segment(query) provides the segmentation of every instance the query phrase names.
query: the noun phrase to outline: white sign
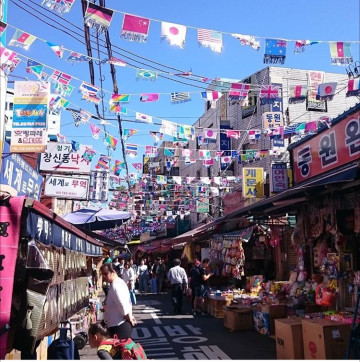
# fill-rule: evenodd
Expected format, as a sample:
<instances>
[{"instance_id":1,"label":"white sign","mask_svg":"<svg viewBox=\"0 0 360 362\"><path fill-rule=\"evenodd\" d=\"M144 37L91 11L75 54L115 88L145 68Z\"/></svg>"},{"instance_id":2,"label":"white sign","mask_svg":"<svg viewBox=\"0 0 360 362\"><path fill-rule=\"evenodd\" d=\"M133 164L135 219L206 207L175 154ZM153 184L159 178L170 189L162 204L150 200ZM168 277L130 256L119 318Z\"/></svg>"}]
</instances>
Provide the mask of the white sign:
<instances>
[{"instance_id":1,"label":"white sign","mask_svg":"<svg viewBox=\"0 0 360 362\"><path fill-rule=\"evenodd\" d=\"M88 195L89 185L90 181L88 176L72 176L52 175L48 175L46 179L45 190L45 196L50 196L54 197L63 198L79 199L83 200L87 199Z\"/></svg>"},{"instance_id":2,"label":"white sign","mask_svg":"<svg viewBox=\"0 0 360 362\"><path fill-rule=\"evenodd\" d=\"M31 152L40 153L45 152L47 141L47 129L29 128L23 129L12 129L11 134L11 140L10 153L26 153Z\"/></svg>"},{"instance_id":3,"label":"white sign","mask_svg":"<svg viewBox=\"0 0 360 362\"><path fill-rule=\"evenodd\" d=\"M75 173L84 173L89 174L91 166L82 156L85 153L86 147L91 148L91 146L80 145L78 151L72 151L72 145L68 143L63 143L51 142L47 144L45 153L41 153L40 170L43 171Z\"/></svg>"}]
</instances>

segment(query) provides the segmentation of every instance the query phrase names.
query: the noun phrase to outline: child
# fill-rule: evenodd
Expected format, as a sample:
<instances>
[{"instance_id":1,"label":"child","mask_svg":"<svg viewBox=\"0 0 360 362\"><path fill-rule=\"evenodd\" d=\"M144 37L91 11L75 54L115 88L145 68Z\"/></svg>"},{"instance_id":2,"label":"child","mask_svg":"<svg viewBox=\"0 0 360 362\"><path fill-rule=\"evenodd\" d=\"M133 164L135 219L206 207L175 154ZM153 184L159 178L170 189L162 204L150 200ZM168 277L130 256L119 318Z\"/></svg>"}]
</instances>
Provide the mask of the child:
<instances>
[{"instance_id":1,"label":"child","mask_svg":"<svg viewBox=\"0 0 360 362\"><path fill-rule=\"evenodd\" d=\"M100 321L90 325L88 332L89 340L89 344L91 348L97 348L97 355L101 360L106 359L147 359L144 351L140 344L134 342L131 338L125 339L110 338L110 336L104 321Z\"/></svg>"}]
</instances>

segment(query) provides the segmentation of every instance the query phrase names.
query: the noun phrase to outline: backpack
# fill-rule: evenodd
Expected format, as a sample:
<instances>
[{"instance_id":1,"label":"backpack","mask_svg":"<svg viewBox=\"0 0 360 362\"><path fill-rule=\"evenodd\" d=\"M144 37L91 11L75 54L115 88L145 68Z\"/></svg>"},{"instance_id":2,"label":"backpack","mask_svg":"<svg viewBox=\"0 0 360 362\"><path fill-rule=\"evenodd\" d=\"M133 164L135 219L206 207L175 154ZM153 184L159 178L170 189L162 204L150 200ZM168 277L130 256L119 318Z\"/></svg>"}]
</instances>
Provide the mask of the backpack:
<instances>
[{"instance_id":1,"label":"backpack","mask_svg":"<svg viewBox=\"0 0 360 362\"><path fill-rule=\"evenodd\" d=\"M115 355L119 354L122 360L146 360L147 358L146 354L142 346L138 343L134 342L131 338L123 339L114 338L110 338L102 342L99 348L103 347L107 350L109 349L105 347L112 346L111 351L109 351L110 355L115 359L116 359Z\"/></svg>"}]
</instances>

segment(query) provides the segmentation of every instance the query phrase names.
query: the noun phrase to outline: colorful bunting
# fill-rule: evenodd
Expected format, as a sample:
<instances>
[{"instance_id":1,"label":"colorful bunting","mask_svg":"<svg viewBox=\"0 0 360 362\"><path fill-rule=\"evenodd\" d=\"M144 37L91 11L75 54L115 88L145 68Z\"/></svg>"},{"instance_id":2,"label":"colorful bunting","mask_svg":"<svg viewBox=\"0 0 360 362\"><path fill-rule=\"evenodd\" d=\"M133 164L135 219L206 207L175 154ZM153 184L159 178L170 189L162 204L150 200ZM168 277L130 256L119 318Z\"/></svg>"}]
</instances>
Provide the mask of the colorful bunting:
<instances>
[{"instance_id":1,"label":"colorful bunting","mask_svg":"<svg viewBox=\"0 0 360 362\"><path fill-rule=\"evenodd\" d=\"M304 102L307 96L308 88L308 86L306 85L292 85L294 86L290 86L289 95L289 103L293 104L298 103Z\"/></svg>"},{"instance_id":2,"label":"colorful bunting","mask_svg":"<svg viewBox=\"0 0 360 362\"><path fill-rule=\"evenodd\" d=\"M38 77L40 77L42 73L44 65L40 63L30 59L28 59L27 62L27 72L35 74Z\"/></svg>"},{"instance_id":3,"label":"colorful bunting","mask_svg":"<svg viewBox=\"0 0 360 362\"><path fill-rule=\"evenodd\" d=\"M78 62L88 62L92 59L91 58L85 55L72 51L71 52L67 59L68 61L72 61L73 63Z\"/></svg>"},{"instance_id":4,"label":"colorful bunting","mask_svg":"<svg viewBox=\"0 0 360 362\"><path fill-rule=\"evenodd\" d=\"M127 112L127 108L124 107L118 104L111 104L110 107L110 112L115 112L117 116L118 115L125 114L126 116Z\"/></svg>"},{"instance_id":5,"label":"colorful bunting","mask_svg":"<svg viewBox=\"0 0 360 362\"><path fill-rule=\"evenodd\" d=\"M164 120L162 120L162 124L160 130L161 133L176 137L177 135L177 125L176 123Z\"/></svg>"},{"instance_id":6,"label":"colorful bunting","mask_svg":"<svg viewBox=\"0 0 360 362\"><path fill-rule=\"evenodd\" d=\"M66 143L66 136L63 135L59 133L57 133L57 141L61 143Z\"/></svg>"},{"instance_id":7,"label":"colorful bunting","mask_svg":"<svg viewBox=\"0 0 360 362\"><path fill-rule=\"evenodd\" d=\"M9 42L9 46L14 46L19 47L25 50L28 50L29 48L36 39L36 37L32 35L17 29L11 40Z\"/></svg>"},{"instance_id":8,"label":"colorful bunting","mask_svg":"<svg viewBox=\"0 0 360 362\"><path fill-rule=\"evenodd\" d=\"M295 55L297 53L304 52L306 46L311 45L317 44L319 42L315 42L308 40L298 40L296 41L295 42L295 46L294 51Z\"/></svg>"},{"instance_id":9,"label":"colorful bunting","mask_svg":"<svg viewBox=\"0 0 360 362\"><path fill-rule=\"evenodd\" d=\"M154 102L159 100L159 94L157 93L143 93L142 95L141 93L140 101L143 102Z\"/></svg>"},{"instance_id":10,"label":"colorful bunting","mask_svg":"<svg viewBox=\"0 0 360 362\"><path fill-rule=\"evenodd\" d=\"M52 73L51 78L51 80L54 82L59 83L65 85L66 85L71 81L72 77L72 76L69 75L57 70L56 70Z\"/></svg>"},{"instance_id":11,"label":"colorful bunting","mask_svg":"<svg viewBox=\"0 0 360 362\"><path fill-rule=\"evenodd\" d=\"M266 39L265 44L264 64L284 64L286 55L287 40L270 39Z\"/></svg>"},{"instance_id":12,"label":"colorful bunting","mask_svg":"<svg viewBox=\"0 0 360 362\"><path fill-rule=\"evenodd\" d=\"M96 95L87 94L83 93L82 96L82 100L84 100L88 101L97 105L99 105L101 100L100 98L95 96Z\"/></svg>"},{"instance_id":13,"label":"colorful bunting","mask_svg":"<svg viewBox=\"0 0 360 362\"><path fill-rule=\"evenodd\" d=\"M249 140L259 140L261 135L261 130L259 129L255 129L253 130L249 130L248 132L248 136Z\"/></svg>"},{"instance_id":14,"label":"colorful bunting","mask_svg":"<svg viewBox=\"0 0 360 362\"><path fill-rule=\"evenodd\" d=\"M126 144L125 147L125 153L131 157L136 157L138 153L138 146L135 144Z\"/></svg>"},{"instance_id":15,"label":"colorful bunting","mask_svg":"<svg viewBox=\"0 0 360 362\"><path fill-rule=\"evenodd\" d=\"M124 67L128 64L123 60L119 59L115 57L111 57L111 58L107 60L107 62L113 65L122 66L120 67Z\"/></svg>"},{"instance_id":16,"label":"colorful bunting","mask_svg":"<svg viewBox=\"0 0 360 362\"><path fill-rule=\"evenodd\" d=\"M146 123L150 124L153 123L152 118L153 117L142 113L136 112L135 119L136 117L136 120Z\"/></svg>"},{"instance_id":17,"label":"colorful bunting","mask_svg":"<svg viewBox=\"0 0 360 362\"><path fill-rule=\"evenodd\" d=\"M211 159L211 155L210 150L199 150L199 159L205 160L210 159Z\"/></svg>"},{"instance_id":18,"label":"colorful bunting","mask_svg":"<svg viewBox=\"0 0 360 362\"><path fill-rule=\"evenodd\" d=\"M232 160L230 156L225 156L220 158L220 162L223 164L229 164L233 161Z\"/></svg>"},{"instance_id":19,"label":"colorful bunting","mask_svg":"<svg viewBox=\"0 0 360 362\"><path fill-rule=\"evenodd\" d=\"M213 130L214 129L208 128L204 128L203 131L203 138L206 143L216 143L217 139L218 132Z\"/></svg>"},{"instance_id":20,"label":"colorful bunting","mask_svg":"<svg viewBox=\"0 0 360 362\"><path fill-rule=\"evenodd\" d=\"M172 176L173 181L179 185L181 185L182 181L182 177L180 176Z\"/></svg>"},{"instance_id":21,"label":"colorful bunting","mask_svg":"<svg viewBox=\"0 0 360 362\"><path fill-rule=\"evenodd\" d=\"M55 93L65 96L70 96L72 93L74 89L74 86L67 84L68 85L62 84L57 82L57 83L54 84L54 89ZM43 73L44 72L41 72L41 77Z\"/></svg>"},{"instance_id":22,"label":"colorful bunting","mask_svg":"<svg viewBox=\"0 0 360 362\"><path fill-rule=\"evenodd\" d=\"M0 22L0 35L6 30L7 26L7 24L1 21Z\"/></svg>"},{"instance_id":23,"label":"colorful bunting","mask_svg":"<svg viewBox=\"0 0 360 362\"><path fill-rule=\"evenodd\" d=\"M157 184L162 185L168 184L167 183L167 176L161 175L157 175L157 181L156 179Z\"/></svg>"},{"instance_id":24,"label":"colorful bunting","mask_svg":"<svg viewBox=\"0 0 360 362\"><path fill-rule=\"evenodd\" d=\"M165 22L161 22L161 38L163 39L167 39L170 45L174 45L178 46L182 49L185 45L186 31L187 30L185 26L182 25Z\"/></svg>"},{"instance_id":25,"label":"colorful bunting","mask_svg":"<svg viewBox=\"0 0 360 362\"><path fill-rule=\"evenodd\" d=\"M229 95L229 99L234 100L244 100L248 95L250 89L250 85L249 84L239 83L232 83L230 88Z\"/></svg>"},{"instance_id":26,"label":"colorful bunting","mask_svg":"<svg viewBox=\"0 0 360 362\"><path fill-rule=\"evenodd\" d=\"M133 129L123 129L123 133L122 137L124 141L125 141L131 136L137 133L137 130Z\"/></svg>"},{"instance_id":27,"label":"colorful bunting","mask_svg":"<svg viewBox=\"0 0 360 362\"><path fill-rule=\"evenodd\" d=\"M84 22L87 26L95 29L99 32L102 33L108 30L113 16L113 10L109 9L103 7L87 1L87 8L84 17Z\"/></svg>"},{"instance_id":28,"label":"colorful bunting","mask_svg":"<svg viewBox=\"0 0 360 362\"><path fill-rule=\"evenodd\" d=\"M149 131L150 135L154 138L155 142L155 145L161 140L163 139L163 134L158 132Z\"/></svg>"},{"instance_id":29,"label":"colorful bunting","mask_svg":"<svg viewBox=\"0 0 360 362\"><path fill-rule=\"evenodd\" d=\"M147 157L152 158L157 157L158 155L158 151L157 147L153 146L145 146L145 153Z\"/></svg>"},{"instance_id":30,"label":"colorful bunting","mask_svg":"<svg viewBox=\"0 0 360 362\"><path fill-rule=\"evenodd\" d=\"M208 159L204 159L203 162L203 166L208 167L213 166L214 164L214 159L212 158Z\"/></svg>"},{"instance_id":31,"label":"colorful bunting","mask_svg":"<svg viewBox=\"0 0 360 362\"><path fill-rule=\"evenodd\" d=\"M222 33L216 31L205 29L198 29L198 40L199 44L205 47L209 47L212 51L219 53L221 53L222 49Z\"/></svg>"},{"instance_id":32,"label":"colorful bunting","mask_svg":"<svg viewBox=\"0 0 360 362\"><path fill-rule=\"evenodd\" d=\"M261 105L272 104L273 104L276 99L278 98L279 94L279 88L278 86L268 85L262 85L260 89L260 93L259 94L261 102Z\"/></svg>"},{"instance_id":33,"label":"colorful bunting","mask_svg":"<svg viewBox=\"0 0 360 362\"><path fill-rule=\"evenodd\" d=\"M331 65L346 66L353 62L353 56L352 58L350 43L348 42L330 42Z\"/></svg>"},{"instance_id":34,"label":"colorful bunting","mask_svg":"<svg viewBox=\"0 0 360 362\"><path fill-rule=\"evenodd\" d=\"M187 158L191 157L192 153L192 150L188 149L182 149L182 157L186 157Z\"/></svg>"},{"instance_id":35,"label":"colorful bunting","mask_svg":"<svg viewBox=\"0 0 360 362\"><path fill-rule=\"evenodd\" d=\"M229 138L239 139L240 137L240 131L234 130L226 130L226 136Z\"/></svg>"},{"instance_id":36,"label":"colorful bunting","mask_svg":"<svg viewBox=\"0 0 360 362\"><path fill-rule=\"evenodd\" d=\"M359 96L360 94L360 78L355 78L357 79L349 79L348 82L348 86L346 95L347 97L352 96Z\"/></svg>"},{"instance_id":37,"label":"colorful bunting","mask_svg":"<svg viewBox=\"0 0 360 362\"><path fill-rule=\"evenodd\" d=\"M105 155L101 154L97 163L95 167L97 169L103 169L108 170L109 168L109 163L111 159L110 157Z\"/></svg>"},{"instance_id":38,"label":"colorful bunting","mask_svg":"<svg viewBox=\"0 0 360 362\"><path fill-rule=\"evenodd\" d=\"M130 100L130 95L128 94L114 94L116 93L112 94L110 104L115 103L128 103Z\"/></svg>"},{"instance_id":39,"label":"colorful bunting","mask_svg":"<svg viewBox=\"0 0 360 362\"><path fill-rule=\"evenodd\" d=\"M92 133L92 137L95 139L99 139L100 132L100 128L95 125L91 123L90 124L91 131Z\"/></svg>"},{"instance_id":40,"label":"colorful bunting","mask_svg":"<svg viewBox=\"0 0 360 362\"><path fill-rule=\"evenodd\" d=\"M175 149L165 148L164 149L164 156L173 157L174 157L175 153Z\"/></svg>"},{"instance_id":41,"label":"colorful bunting","mask_svg":"<svg viewBox=\"0 0 360 362\"><path fill-rule=\"evenodd\" d=\"M17 56L17 53L10 50L2 46L1 42L0 44L0 68L4 71L8 71L12 72L20 62L20 60Z\"/></svg>"},{"instance_id":42,"label":"colorful bunting","mask_svg":"<svg viewBox=\"0 0 360 362\"><path fill-rule=\"evenodd\" d=\"M148 35L150 23L149 19L136 16L128 14L125 14L124 16L122 28L121 33L121 37L127 40L134 41L142 42L146 42Z\"/></svg>"},{"instance_id":43,"label":"colorful bunting","mask_svg":"<svg viewBox=\"0 0 360 362\"><path fill-rule=\"evenodd\" d=\"M96 96L100 88L94 85L83 81L80 86L79 89L79 91L83 94L89 95Z\"/></svg>"},{"instance_id":44,"label":"colorful bunting","mask_svg":"<svg viewBox=\"0 0 360 362\"><path fill-rule=\"evenodd\" d=\"M255 39L255 37L249 35L245 35L233 33L232 36L239 40L240 40L241 45L243 46L247 45L252 47L253 49L258 50L259 50L260 46L260 42Z\"/></svg>"},{"instance_id":45,"label":"colorful bunting","mask_svg":"<svg viewBox=\"0 0 360 362\"><path fill-rule=\"evenodd\" d=\"M191 100L189 92L175 92L171 93L171 102L174 103L181 103L186 102Z\"/></svg>"},{"instance_id":46,"label":"colorful bunting","mask_svg":"<svg viewBox=\"0 0 360 362\"><path fill-rule=\"evenodd\" d=\"M337 85L337 82L331 82L329 83L322 83L318 85L318 91L316 97L317 100L322 100L320 101L327 100L332 100L335 94Z\"/></svg>"},{"instance_id":47,"label":"colorful bunting","mask_svg":"<svg viewBox=\"0 0 360 362\"><path fill-rule=\"evenodd\" d=\"M112 135L108 134L107 133L105 140L106 144L107 142L109 146L114 150L115 150L118 142L118 139L114 138Z\"/></svg>"},{"instance_id":48,"label":"colorful bunting","mask_svg":"<svg viewBox=\"0 0 360 362\"><path fill-rule=\"evenodd\" d=\"M193 126L185 125L180 125L180 130L179 135L187 140L195 140L195 129Z\"/></svg>"},{"instance_id":49,"label":"colorful bunting","mask_svg":"<svg viewBox=\"0 0 360 362\"><path fill-rule=\"evenodd\" d=\"M136 72L136 78L139 79L144 79L153 81L157 79L158 75L158 73L159 72L145 69L137 69Z\"/></svg>"},{"instance_id":50,"label":"colorful bunting","mask_svg":"<svg viewBox=\"0 0 360 362\"><path fill-rule=\"evenodd\" d=\"M47 7L52 10L54 10L61 14L61 15L64 13L68 13L71 9L75 1L76 0L43 0L41 4L43 6Z\"/></svg>"},{"instance_id":51,"label":"colorful bunting","mask_svg":"<svg viewBox=\"0 0 360 362\"><path fill-rule=\"evenodd\" d=\"M136 170L141 171L142 171L142 167L143 167L142 163L132 163L133 166Z\"/></svg>"},{"instance_id":52,"label":"colorful bunting","mask_svg":"<svg viewBox=\"0 0 360 362\"><path fill-rule=\"evenodd\" d=\"M201 92L201 96L204 100L209 101L213 101L219 99L222 95L222 93L221 92L213 91L207 91L205 92Z\"/></svg>"},{"instance_id":53,"label":"colorful bunting","mask_svg":"<svg viewBox=\"0 0 360 362\"><path fill-rule=\"evenodd\" d=\"M63 56L64 50L63 46L59 46L53 43L46 41L48 42L46 42L49 47L50 47L52 51L54 51L56 55L60 58L64 57Z\"/></svg>"}]
</instances>

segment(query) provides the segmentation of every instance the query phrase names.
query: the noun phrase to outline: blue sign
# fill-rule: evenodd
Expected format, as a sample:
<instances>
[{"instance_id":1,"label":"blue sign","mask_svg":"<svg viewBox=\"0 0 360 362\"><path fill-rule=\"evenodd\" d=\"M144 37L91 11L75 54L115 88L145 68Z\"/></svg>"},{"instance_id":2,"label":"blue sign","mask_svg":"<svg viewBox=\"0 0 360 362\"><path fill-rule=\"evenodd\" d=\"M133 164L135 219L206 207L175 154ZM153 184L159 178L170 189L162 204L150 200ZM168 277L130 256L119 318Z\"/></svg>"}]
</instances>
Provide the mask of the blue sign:
<instances>
[{"instance_id":1,"label":"blue sign","mask_svg":"<svg viewBox=\"0 0 360 362\"><path fill-rule=\"evenodd\" d=\"M47 104L14 104L13 109L13 117L12 128L47 128L47 113L48 111Z\"/></svg>"},{"instance_id":2,"label":"blue sign","mask_svg":"<svg viewBox=\"0 0 360 362\"><path fill-rule=\"evenodd\" d=\"M223 151L224 151L222 155L223 156L231 156L231 151L230 153L231 147L231 141L229 137L227 137L227 134L223 132L221 132L220 135L220 150ZM231 163L230 167L227 163L222 163L220 164L221 170L225 170L226 169L231 170L233 169L233 165ZM220 129L225 129L229 130L231 129L229 125L220 124Z\"/></svg>"},{"instance_id":3,"label":"blue sign","mask_svg":"<svg viewBox=\"0 0 360 362\"><path fill-rule=\"evenodd\" d=\"M282 89L283 85L281 84L276 83L272 83L272 86L278 86L280 89L279 94L280 92L280 97L275 99L275 100L271 105L271 112L283 112L283 104Z\"/></svg>"},{"instance_id":4,"label":"blue sign","mask_svg":"<svg viewBox=\"0 0 360 362\"><path fill-rule=\"evenodd\" d=\"M41 191L44 178L38 173L18 154L14 153L10 153L10 145L5 141L3 151L1 168L0 181L0 185L7 185L17 192L17 196L27 196L38 201L40 200Z\"/></svg>"},{"instance_id":5,"label":"blue sign","mask_svg":"<svg viewBox=\"0 0 360 362\"><path fill-rule=\"evenodd\" d=\"M285 144L284 139L275 139L275 138L271 141L273 141L273 147L285 147Z\"/></svg>"}]
</instances>

